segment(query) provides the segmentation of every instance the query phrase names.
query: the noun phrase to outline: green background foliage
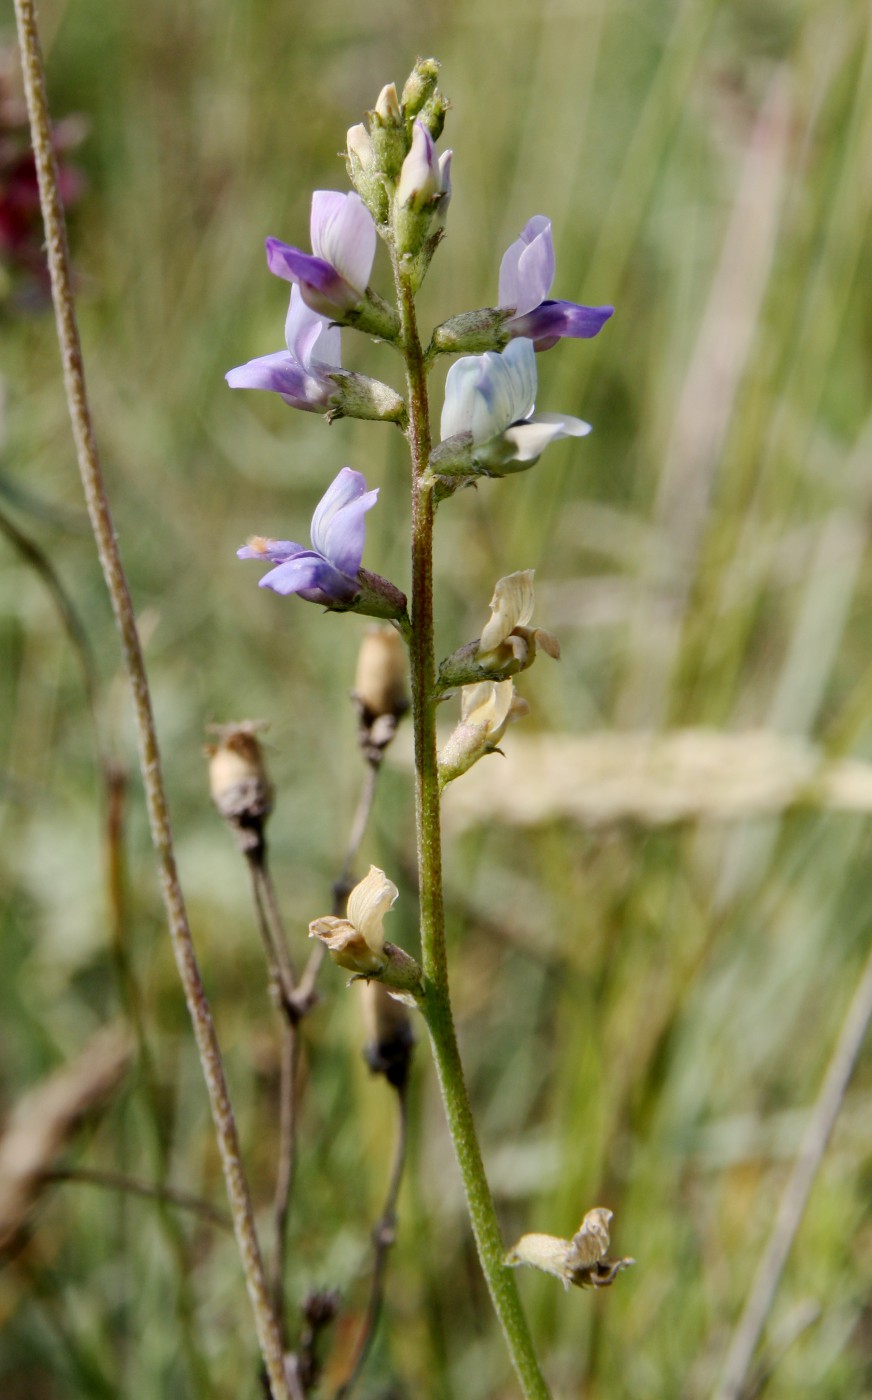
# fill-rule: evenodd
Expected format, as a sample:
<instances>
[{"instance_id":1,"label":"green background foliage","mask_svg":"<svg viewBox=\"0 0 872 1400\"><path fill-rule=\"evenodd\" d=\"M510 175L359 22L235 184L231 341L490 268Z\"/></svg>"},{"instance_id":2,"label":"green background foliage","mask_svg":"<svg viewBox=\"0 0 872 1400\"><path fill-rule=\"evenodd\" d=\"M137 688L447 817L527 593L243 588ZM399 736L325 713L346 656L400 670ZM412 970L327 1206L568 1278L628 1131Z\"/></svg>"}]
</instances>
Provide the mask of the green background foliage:
<instances>
[{"instance_id":1,"label":"green background foliage","mask_svg":"<svg viewBox=\"0 0 872 1400\"><path fill-rule=\"evenodd\" d=\"M441 58L455 184L446 237L420 297L422 324L495 300L499 255L534 212L553 218L559 296L618 307L596 342L569 342L539 358L539 409L580 414L595 425L588 441L558 443L531 473L459 493L439 512L437 644L443 653L479 633L495 578L518 568L537 568L537 621L561 636L562 664L541 660L519 685L534 710L525 730L556 736L705 726L806 739L830 756L870 756L869 204L872 193L871 12L857 0L743 3L474 0L418 11L401 3L71 0L43 6L54 114L84 113L90 132L77 157L89 183L70 225L89 384L121 544L145 636L186 891L260 1207L269 1207L277 1113L276 1036L243 868L209 804L201 748L207 722L263 717L279 803L270 829L275 874L299 961L308 920L327 911L361 777L349 693L361 623L263 593L233 552L251 532L301 539L315 503L342 464L382 487L363 562L406 587L408 510L403 440L387 424L323 423L264 395L228 392L224 370L280 346L287 289L265 272L263 235L305 245L311 188L345 188L343 133L422 52ZM614 1247L639 1261L608 1293L565 1295L552 1278L519 1279L546 1369L559 1395L670 1400L709 1393L863 959L870 931L867 818L803 803L764 817L581 824L546 805L523 829L493 816L447 837L447 891L459 1034L507 1242L528 1229L569 1235L592 1204L614 1209ZM76 659L43 582L0 538L0 1103L4 1107L124 1009L105 893L93 738ZM198 1336L215 1398L257 1394L253 1334L232 1240L187 1218L189 1314L155 1205L69 1184L45 1194L27 1250L0 1273L0 1391L7 1400L193 1396L182 1333ZM102 726L129 774L123 940L146 1018L170 1180L220 1203L222 1190L201 1082L157 898L115 633L84 519L49 312L22 314L6 302L0 358L5 393L0 506L51 558L84 622L99 672ZM383 1328L359 1394L491 1400L514 1393L478 1270L425 1044L413 1078L413 1139ZM290 1253L291 1296L334 1285L344 1300L327 1375L337 1377L365 1300L368 1240L387 1174L392 1098L364 1069L356 997L327 966L321 1005L305 1026L307 1079ZM846 1400L871 1390L868 1062L861 1062L773 1312L767 1396ZM402 888L391 937L416 949L408 735L385 773L362 861L382 864ZM141 1067L68 1160L154 1178L162 1155ZM346 363L398 384L399 359L345 333Z\"/></svg>"}]
</instances>

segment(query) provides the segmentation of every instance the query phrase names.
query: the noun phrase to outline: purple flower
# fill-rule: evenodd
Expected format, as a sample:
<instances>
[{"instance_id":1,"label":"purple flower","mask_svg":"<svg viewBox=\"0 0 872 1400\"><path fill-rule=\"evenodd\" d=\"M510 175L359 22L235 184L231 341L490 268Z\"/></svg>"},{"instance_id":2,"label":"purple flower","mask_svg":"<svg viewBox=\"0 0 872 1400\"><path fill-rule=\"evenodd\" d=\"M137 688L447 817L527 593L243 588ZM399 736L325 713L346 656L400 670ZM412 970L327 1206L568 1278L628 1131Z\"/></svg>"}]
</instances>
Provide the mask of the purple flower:
<instances>
[{"instance_id":1,"label":"purple flower","mask_svg":"<svg viewBox=\"0 0 872 1400\"><path fill-rule=\"evenodd\" d=\"M337 394L337 384L330 376L340 368L340 329L306 305L298 287L293 286L285 328L287 351L279 351L257 358L229 371L225 377L230 387L276 391L290 406L309 411L321 412L328 408L331 396Z\"/></svg>"},{"instance_id":2,"label":"purple flower","mask_svg":"<svg viewBox=\"0 0 872 1400\"><path fill-rule=\"evenodd\" d=\"M410 205L417 210L429 205L434 205L440 214L444 214L451 196L450 166L453 152L449 150L438 156L432 136L419 118L414 122L411 147L403 163L396 193L397 200L400 205Z\"/></svg>"},{"instance_id":3,"label":"purple flower","mask_svg":"<svg viewBox=\"0 0 872 1400\"><path fill-rule=\"evenodd\" d=\"M499 278L499 307L515 313L503 326L508 335L526 337L532 340L537 351L548 349L562 337L587 338L595 336L614 312L611 306L591 307L564 301L546 299L554 278L555 263L550 219L538 214L528 221L517 240L508 248L502 259Z\"/></svg>"},{"instance_id":4,"label":"purple flower","mask_svg":"<svg viewBox=\"0 0 872 1400\"><path fill-rule=\"evenodd\" d=\"M341 317L357 307L364 299L374 260L377 236L373 218L357 194L322 190L313 192L310 225L313 253L309 254L271 237L266 239L267 262L270 272L300 286L303 299L311 309L329 318Z\"/></svg>"},{"instance_id":5,"label":"purple flower","mask_svg":"<svg viewBox=\"0 0 872 1400\"><path fill-rule=\"evenodd\" d=\"M312 549L291 542L255 537L236 553L238 558L268 561L275 566L260 581L260 586L269 588L282 595L298 594L306 600L326 605L351 602L361 589L357 579L363 553L365 528L364 515L377 502L378 490L367 491L363 474L345 466L339 473L317 506L311 524Z\"/></svg>"}]
</instances>

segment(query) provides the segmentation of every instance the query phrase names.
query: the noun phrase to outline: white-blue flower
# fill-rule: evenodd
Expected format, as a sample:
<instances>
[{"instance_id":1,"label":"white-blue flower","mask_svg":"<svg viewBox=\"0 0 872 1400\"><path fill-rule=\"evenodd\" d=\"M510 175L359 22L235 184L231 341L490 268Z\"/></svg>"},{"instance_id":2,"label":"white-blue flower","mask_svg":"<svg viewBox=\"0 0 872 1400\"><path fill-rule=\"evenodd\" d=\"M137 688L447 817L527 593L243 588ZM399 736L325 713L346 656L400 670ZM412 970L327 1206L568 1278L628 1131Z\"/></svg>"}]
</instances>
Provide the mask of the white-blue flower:
<instances>
[{"instance_id":1,"label":"white-blue flower","mask_svg":"<svg viewBox=\"0 0 872 1400\"><path fill-rule=\"evenodd\" d=\"M442 441L458 434L471 433L473 461L482 468L498 474L507 470L521 470L533 464L550 443L569 436L582 437L592 430L588 423L569 415L534 413L537 384L536 358L532 341L520 337L511 341L502 353L490 352L458 359L448 372L441 423Z\"/></svg>"}]
</instances>

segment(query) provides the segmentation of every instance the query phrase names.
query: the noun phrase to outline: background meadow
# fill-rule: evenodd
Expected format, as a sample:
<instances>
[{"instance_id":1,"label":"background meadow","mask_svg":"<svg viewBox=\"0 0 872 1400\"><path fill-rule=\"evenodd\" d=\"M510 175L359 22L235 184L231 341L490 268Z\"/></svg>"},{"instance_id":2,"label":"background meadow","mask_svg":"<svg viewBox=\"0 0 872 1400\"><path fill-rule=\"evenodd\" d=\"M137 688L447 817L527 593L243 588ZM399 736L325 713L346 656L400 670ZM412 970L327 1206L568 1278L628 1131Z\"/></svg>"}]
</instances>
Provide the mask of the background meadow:
<instances>
[{"instance_id":1,"label":"background meadow","mask_svg":"<svg viewBox=\"0 0 872 1400\"><path fill-rule=\"evenodd\" d=\"M530 473L460 493L441 509L437 537L439 651L479 634L496 577L535 566L538 622L561 637L561 664L544 657L519 682L533 715L445 799L452 968L462 1049L507 1242L528 1229L569 1235L592 1204L614 1209L613 1246L639 1262L611 1291L585 1295L530 1272L519 1283L557 1395L695 1400L710 1393L870 940L872 700L869 420L872 11L862 2L479 0L417 12L402 3L48 0L42 14L54 117L82 114L89 133L72 158L88 179L70 219L88 378L120 539L146 641L185 886L259 1205L270 1203L276 1113L276 1037L244 869L209 802L202 746L207 723L262 717L278 799L270 830L275 875L300 962L307 922L327 910L362 777L349 694L362 623L264 593L234 551L251 532L298 539L337 468L349 463L382 488L363 562L406 587L408 509L403 441L388 424L324 423L260 394L229 393L223 372L280 346L287 290L265 271L263 235L305 244L312 188L345 188L344 131L424 52L441 59L455 184L446 237L421 296L422 324L495 300L500 254L534 212L553 219L559 296L618 308L600 337L539 356L539 408L589 418L592 437L555 446ZM80 500L50 314L10 278L2 301L0 513L50 561L81 621L93 661L102 739L126 773L121 869L107 898L103 803L80 661L46 581L4 529L0 553L0 1111L115 1019L141 1016L148 1044L104 1113L67 1151L67 1164L165 1179L223 1204L206 1100L158 902L116 638ZM226 1232L144 1201L69 1182L44 1193L28 1244L0 1272L0 1394L7 1400L256 1396L255 1344L234 1246ZM480 1277L425 1044L414 1068L412 1143L384 1319L360 1397L498 1400L514 1390ZM366 1298L369 1238L388 1170L392 1096L363 1066L357 997L329 965L305 1030L307 1082L290 1250L292 1295L331 1285L343 1295L322 1393L329 1395ZM859 1065L773 1310L760 1385L767 1397L859 1398L872 1390L869 1055ZM360 865L381 864L402 888L391 937L416 948L408 733L390 754ZM399 384L390 350L344 335L345 362Z\"/></svg>"}]
</instances>

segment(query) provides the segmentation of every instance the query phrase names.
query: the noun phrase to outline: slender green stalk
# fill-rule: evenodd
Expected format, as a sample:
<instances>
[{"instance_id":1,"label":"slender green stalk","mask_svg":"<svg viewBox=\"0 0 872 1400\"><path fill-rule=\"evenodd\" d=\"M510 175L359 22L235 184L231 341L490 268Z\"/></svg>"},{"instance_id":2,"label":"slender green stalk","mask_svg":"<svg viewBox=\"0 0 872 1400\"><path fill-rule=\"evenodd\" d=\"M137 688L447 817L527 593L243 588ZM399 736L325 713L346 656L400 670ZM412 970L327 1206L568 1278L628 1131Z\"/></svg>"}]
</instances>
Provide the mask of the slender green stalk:
<instances>
[{"instance_id":1,"label":"slender green stalk","mask_svg":"<svg viewBox=\"0 0 872 1400\"><path fill-rule=\"evenodd\" d=\"M503 1265L505 1249L481 1156L458 1048L449 993L442 880L440 796L437 763L432 551L435 504L432 491L423 480L431 449L425 358L417 329L413 291L394 254L394 274L401 322L408 395L409 423L406 431L413 463L412 526L412 585L410 659L416 775L416 811L422 952L425 993L422 1008L430 1035L445 1110L463 1180L471 1221L482 1270L526 1400L548 1400L549 1392L541 1372L512 1272Z\"/></svg>"},{"instance_id":2,"label":"slender green stalk","mask_svg":"<svg viewBox=\"0 0 872 1400\"><path fill-rule=\"evenodd\" d=\"M170 820L148 682L133 606L118 547L98 454L88 399L69 268L65 221L59 188L34 0L14 0L25 90L36 163L66 395L89 517L121 640L122 650L132 689L143 780L169 930L210 1100L233 1220L260 1346L274 1400L291 1400L279 1326L272 1308L223 1063L196 956L176 867Z\"/></svg>"}]
</instances>

